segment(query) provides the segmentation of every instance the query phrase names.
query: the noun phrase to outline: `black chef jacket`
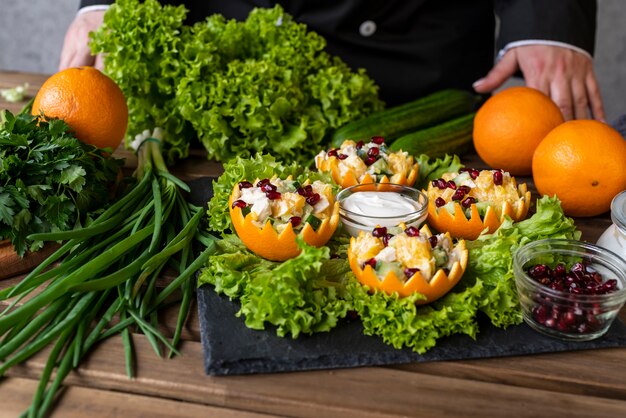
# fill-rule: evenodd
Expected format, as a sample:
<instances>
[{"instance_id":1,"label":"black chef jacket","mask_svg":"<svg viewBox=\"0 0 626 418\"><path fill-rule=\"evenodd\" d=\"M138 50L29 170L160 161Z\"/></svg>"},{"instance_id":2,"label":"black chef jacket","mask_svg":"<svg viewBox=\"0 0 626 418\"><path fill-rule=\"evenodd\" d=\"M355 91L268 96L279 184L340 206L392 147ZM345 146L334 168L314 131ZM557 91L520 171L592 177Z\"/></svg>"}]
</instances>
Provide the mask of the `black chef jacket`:
<instances>
[{"instance_id":1,"label":"black chef jacket","mask_svg":"<svg viewBox=\"0 0 626 418\"><path fill-rule=\"evenodd\" d=\"M326 38L329 52L339 56L353 69L364 68L380 87L380 96L389 106L406 102L443 88L460 88L470 90L473 82L486 75L493 65L495 48L500 48L510 42L522 40L549 40L567 43L593 53L595 37L596 0L284 0L278 1L262 0L169 1L163 3L184 4L190 10L187 23L203 20L208 14L219 13L228 18L245 19L253 7L272 7L278 2L295 20L303 23ZM106 3L106 1L82 0L81 6ZM500 31L496 45L496 14L500 21Z\"/></svg>"}]
</instances>

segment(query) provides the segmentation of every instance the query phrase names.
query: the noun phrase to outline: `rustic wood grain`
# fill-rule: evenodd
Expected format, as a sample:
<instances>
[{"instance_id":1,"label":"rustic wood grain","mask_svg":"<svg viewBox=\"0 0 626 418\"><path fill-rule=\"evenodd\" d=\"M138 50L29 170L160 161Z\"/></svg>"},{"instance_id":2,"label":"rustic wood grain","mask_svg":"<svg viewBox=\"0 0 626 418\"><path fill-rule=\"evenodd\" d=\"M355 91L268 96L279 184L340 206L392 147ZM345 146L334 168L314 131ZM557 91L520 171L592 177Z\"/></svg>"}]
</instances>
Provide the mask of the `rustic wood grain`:
<instances>
[{"instance_id":1,"label":"rustic wood grain","mask_svg":"<svg viewBox=\"0 0 626 418\"><path fill-rule=\"evenodd\" d=\"M74 374L68 377L65 384L103 390L112 390L173 400L282 415L305 417L334 416L351 417L398 416L482 417L487 416L559 416L566 409L569 416L625 416L626 402L594 396L579 390L571 391L576 381L570 378L557 391L537 389L543 369L550 374L550 363L539 364L536 377L529 380L526 385L511 385L512 378L496 378L507 373L520 374L524 367L517 368L510 365L517 359L512 357L498 367L475 367L474 375L495 371L490 383L480 379L468 372L460 376L446 376L441 370L449 369L451 362L412 366L406 369L375 367L261 375L222 377L205 376L202 367L202 354L200 344L186 341L182 348L183 356L170 360L160 359L154 356L145 337L133 336L137 348L139 372L135 379L129 381L124 372L123 353L120 339L114 337L100 345ZM45 352L25 365L14 369L9 374L15 377L36 378L45 363ZM614 370L613 382L624 376L623 367ZM596 384L606 386L599 375L586 385ZM624 364L624 351L613 360Z\"/></svg>"},{"instance_id":2,"label":"rustic wood grain","mask_svg":"<svg viewBox=\"0 0 626 418\"><path fill-rule=\"evenodd\" d=\"M69 387L64 392L62 397L58 400L54 410L49 416L53 418L92 418L120 416L138 418L144 417L155 418L193 417L202 418L210 417L221 418L232 418L236 417L251 418L258 418L269 417L268 415L214 407L203 405L155 398L133 394L78 387ZM0 418L14 418L20 415L29 405L38 382L34 380L18 378L9 378L0 382L0 398L3 402L0 408Z\"/></svg>"}]
</instances>

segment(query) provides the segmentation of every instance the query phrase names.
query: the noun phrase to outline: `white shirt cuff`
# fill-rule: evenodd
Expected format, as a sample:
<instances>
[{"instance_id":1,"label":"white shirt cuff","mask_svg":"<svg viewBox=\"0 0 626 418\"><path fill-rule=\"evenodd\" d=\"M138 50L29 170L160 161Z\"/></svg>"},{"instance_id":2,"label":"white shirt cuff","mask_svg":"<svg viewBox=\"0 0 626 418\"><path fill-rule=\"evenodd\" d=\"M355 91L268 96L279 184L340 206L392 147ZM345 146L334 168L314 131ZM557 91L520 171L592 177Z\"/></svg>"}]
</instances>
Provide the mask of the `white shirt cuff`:
<instances>
[{"instance_id":1,"label":"white shirt cuff","mask_svg":"<svg viewBox=\"0 0 626 418\"><path fill-rule=\"evenodd\" d=\"M505 47L500 50L497 56L497 60L500 60L504 55L507 52L511 49L522 46L531 45L547 45L561 47L570 49L580 53L586 56L590 59L592 59L591 54L585 50L576 46L566 43L557 41L536 39L532 39L530 40L524 40L512 42L508 43Z\"/></svg>"},{"instance_id":2,"label":"white shirt cuff","mask_svg":"<svg viewBox=\"0 0 626 418\"><path fill-rule=\"evenodd\" d=\"M93 5L89 6L86 6L79 9L77 13L77 16L85 13L97 11L105 11L111 6L109 5Z\"/></svg>"}]
</instances>

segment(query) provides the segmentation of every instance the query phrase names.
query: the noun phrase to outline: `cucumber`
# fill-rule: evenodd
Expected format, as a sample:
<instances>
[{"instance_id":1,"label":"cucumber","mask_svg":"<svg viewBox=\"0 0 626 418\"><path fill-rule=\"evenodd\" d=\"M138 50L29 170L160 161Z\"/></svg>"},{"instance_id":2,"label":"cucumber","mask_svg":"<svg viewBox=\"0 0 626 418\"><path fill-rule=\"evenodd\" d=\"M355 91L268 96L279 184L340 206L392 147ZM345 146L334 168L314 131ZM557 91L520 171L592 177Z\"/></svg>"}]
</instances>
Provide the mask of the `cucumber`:
<instances>
[{"instance_id":1,"label":"cucumber","mask_svg":"<svg viewBox=\"0 0 626 418\"><path fill-rule=\"evenodd\" d=\"M365 118L348 123L334 132L331 139L332 146L336 148L341 146L344 140L350 139L356 141L362 140L367 141L373 136L383 136L388 143L407 133L438 124L442 122L473 111L480 100L479 96L473 94L467 91L450 89L440 91L413 101L372 114Z\"/></svg>"},{"instance_id":2,"label":"cucumber","mask_svg":"<svg viewBox=\"0 0 626 418\"><path fill-rule=\"evenodd\" d=\"M414 156L425 154L432 158L442 157L446 154L452 154L461 155L472 148L472 140L473 122L475 113L470 113L435 126L407 134L395 140L388 148L393 151L405 151Z\"/></svg>"}]
</instances>

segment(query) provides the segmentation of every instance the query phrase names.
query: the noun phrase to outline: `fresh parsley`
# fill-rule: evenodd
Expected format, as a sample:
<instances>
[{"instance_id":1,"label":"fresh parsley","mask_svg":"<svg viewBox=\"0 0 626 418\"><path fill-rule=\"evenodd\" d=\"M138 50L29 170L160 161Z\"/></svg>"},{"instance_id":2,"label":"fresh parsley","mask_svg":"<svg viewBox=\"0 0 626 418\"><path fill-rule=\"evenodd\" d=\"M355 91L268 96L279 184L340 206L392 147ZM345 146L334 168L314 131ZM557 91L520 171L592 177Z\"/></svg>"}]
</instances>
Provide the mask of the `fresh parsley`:
<instances>
[{"instance_id":1,"label":"fresh parsley","mask_svg":"<svg viewBox=\"0 0 626 418\"><path fill-rule=\"evenodd\" d=\"M62 120L41 121L37 117L26 114L14 115L6 110L0 130L0 239L10 239L17 253L22 257L27 250L35 251L43 247L43 242L26 239L30 234L71 229L87 220L89 212L103 207L110 199L113 185L123 162L110 156L107 152L81 142L70 133L68 125Z\"/></svg>"}]
</instances>

